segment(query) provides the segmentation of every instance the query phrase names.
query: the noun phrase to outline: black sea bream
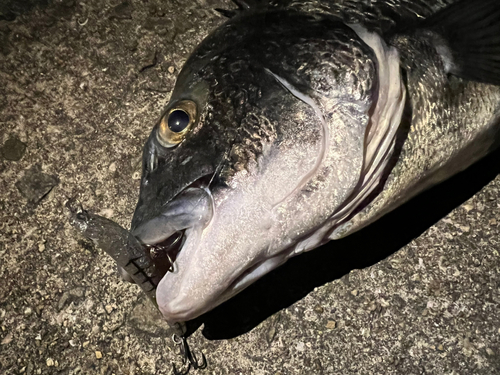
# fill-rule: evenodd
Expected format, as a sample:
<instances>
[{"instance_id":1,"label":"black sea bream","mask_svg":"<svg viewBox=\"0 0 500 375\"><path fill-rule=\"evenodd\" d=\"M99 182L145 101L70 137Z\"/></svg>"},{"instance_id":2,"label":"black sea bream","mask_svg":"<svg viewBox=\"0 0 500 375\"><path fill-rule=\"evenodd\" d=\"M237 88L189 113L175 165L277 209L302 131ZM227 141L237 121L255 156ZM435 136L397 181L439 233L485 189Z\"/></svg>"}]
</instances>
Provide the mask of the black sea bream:
<instances>
[{"instance_id":1,"label":"black sea bream","mask_svg":"<svg viewBox=\"0 0 500 375\"><path fill-rule=\"evenodd\" d=\"M172 324L187 321L211 310L293 256L359 230L423 191L471 165L496 147L500 112L500 4L499 0L340 0L248 2L240 0L236 11L220 11L231 18L205 39L184 64L169 103L144 146L141 190L130 232L107 220L81 210L74 210L73 223L113 257L156 302L165 319Z\"/></svg>"}]
</instances>

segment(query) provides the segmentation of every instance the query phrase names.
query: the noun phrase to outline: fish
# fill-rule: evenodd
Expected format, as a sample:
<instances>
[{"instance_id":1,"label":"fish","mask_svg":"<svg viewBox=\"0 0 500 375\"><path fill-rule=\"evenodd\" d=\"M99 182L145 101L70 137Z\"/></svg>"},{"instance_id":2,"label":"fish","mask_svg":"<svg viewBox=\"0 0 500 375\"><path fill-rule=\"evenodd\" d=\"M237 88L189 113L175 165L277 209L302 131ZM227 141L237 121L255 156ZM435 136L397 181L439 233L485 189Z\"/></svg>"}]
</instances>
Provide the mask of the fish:
<instances>
[{"instance_id":1,"label":"fish","mask_svg":"<svg viewBox=\"0 0 500 375\"><path fill-rule=\"evenodd\" d=\"M235 0L236 10L218 10L229 19L204 39L183 65L169 101L144 145L140 191L130 230L81 209L71 208L73 225L116 259L124 275L130 274L157 305L165 320L174 326L193 319L215 308L294 256L312 250L332 240L340 239L364 228L422 192L465 169L498 147L500 122L500 3L496 0L308 0L299 2L290 0L257 1Z\"/></svg>"}]
</instances>

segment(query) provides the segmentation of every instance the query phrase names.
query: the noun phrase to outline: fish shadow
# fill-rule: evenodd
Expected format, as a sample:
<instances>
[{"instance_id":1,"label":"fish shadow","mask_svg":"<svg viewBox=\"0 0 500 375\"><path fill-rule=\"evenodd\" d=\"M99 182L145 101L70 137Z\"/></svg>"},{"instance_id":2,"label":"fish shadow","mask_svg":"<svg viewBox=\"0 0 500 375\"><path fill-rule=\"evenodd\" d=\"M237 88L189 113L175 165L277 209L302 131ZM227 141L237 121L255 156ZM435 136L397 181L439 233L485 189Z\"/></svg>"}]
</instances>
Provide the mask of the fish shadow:
<instances>
[{"instance_id":1,"label":"fish shadow","mask_svg":"<svg viewBox=\"0 0 500 375\"><path fill-rule=\"evenodd\" d=\"M204 323L203 335L210 340L233 338L247 332L278 311L289 306L303 298L315 288L342 277L354 269L359 269L371 266L391 255L417 237L456 207L471 197L500 173L500 149L444 183L427 191L360 231L343 239L330 242L312 251L293 258L277 269L263 277L239 294L211 311L188 323L190 332Z\"/></svg>"}]
</instances>

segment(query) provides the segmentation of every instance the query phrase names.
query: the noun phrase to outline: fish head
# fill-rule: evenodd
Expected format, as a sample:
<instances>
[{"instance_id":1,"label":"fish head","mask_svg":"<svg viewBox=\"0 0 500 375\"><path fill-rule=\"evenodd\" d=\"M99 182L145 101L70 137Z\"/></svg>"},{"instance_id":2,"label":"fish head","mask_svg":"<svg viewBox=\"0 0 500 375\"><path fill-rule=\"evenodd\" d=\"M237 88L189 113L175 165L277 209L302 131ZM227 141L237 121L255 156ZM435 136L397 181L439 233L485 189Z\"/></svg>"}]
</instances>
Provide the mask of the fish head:
<instances>
[{"instance_id":1,"label":"fish head","mask_svg":"<svg viewBox=\"0 0 500 375\"><path fill-rule=\"evenodd\" d=\"M236 17L219 28L200 45L187 61L179 76L169 104L145 145L140 196L132 224L132 232L144 243L157 248L166 248L163 243L182 233L182 241L169 257L175 264L162 278L156 292L159 309L169 323L188 321L208 311L231 297L292 256L315 247L327 240L326 223L358 186L366 163L366 133L379 92L375 53L351 28L334 18L318 18L288 12L269 12Z\"/></svg>"}]
</instances>

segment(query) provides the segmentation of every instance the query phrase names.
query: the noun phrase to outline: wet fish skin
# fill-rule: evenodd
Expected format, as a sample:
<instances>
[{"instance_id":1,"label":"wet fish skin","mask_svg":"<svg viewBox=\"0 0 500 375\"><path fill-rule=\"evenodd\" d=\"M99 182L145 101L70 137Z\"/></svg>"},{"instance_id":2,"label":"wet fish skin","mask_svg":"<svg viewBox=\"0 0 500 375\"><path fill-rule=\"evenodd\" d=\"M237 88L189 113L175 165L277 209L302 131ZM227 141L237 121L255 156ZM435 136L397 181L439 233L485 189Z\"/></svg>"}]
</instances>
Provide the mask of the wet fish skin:
<instances>
[{"instance_id":1,"label":"wet fish skin","mask_svg":"<svg viewBox=\"0 0 500 375\"><path fill-rule=\"evenodd\" d=\"M361 169L364 128L368 120L368 112L372 104L372 86L375 81L374 55L372 50L356 37L355 32L336 17L323 17L319 21L301 13L275 12L236 21L217 32L207 42L210 47L218 39L236 43L248 43L248 48L240 49L224 46L224 50L201 47L190 59L186 67L204 64L188 81L182 75L171 100L173 106L180 99L186 99L186 86L198 90L201 85L212 87L204 99L204 117L200 121L200 128L195 128L188 138L175 149L158 151L158 168L144 173L141 197L132 225L135 234L142 232L137 223L144 225L149 214L149 221L162 214L163 205L194 180L176 178L207 163L206 171L221 168L212 186L216 210L243 185L257 186L256 191L244 191L242 199L265 197L264 206L245 209L251 218L244 222L241 217L225 222L223 216L232 216L231 209L217 217L209 226L216 231L223 230L226 241L237 241L241 246L223 245L224 241L211 243L211 259L245 257L250 260L250 267L264 261L263 253L279 255L269 266L274 268L286 259L277 253L283 246L289 246L285 242L273 243L273 238L283 238L281 233L295 229L275 226L280 220L284 223L304 209L298 204L287 200L287 196L307 185L308 195L320 190L324 184L339 191L331 195L328 204L322 204L321 212L302 214L310 227L321 224L341 202L357 182L358 174L348 172ZM318 154L327 152L323 143L323 125L312 107L285 90L275 77L291 77L291 82L295 87L308 88L305 95L328 91L330 97L321 103L326 108L336 105L336 112L328 120L340 123L339 129L330 131L338 149L358 149L350 158L335 156L338 169L328 167L322 170L319 178L311 184L306 178L311 170L318 168ZM324 48L333 68L341 72L335 77L321 72L321 65L304 71L296 80L290 72L299 69L302 62L292 58L297 52L311 58L318 47ZM200 266L200 272L210 272L210 279L205 284L215 290L239 283L237 277L244 269L229 277L207 259L192 261ZM180 272L197 269L182 264L189 251L184 247L178 260ZM153 134L145 148L145 164L152 151L158 148ZM294 208L281 213L273 211L273 207L281 203ZM245 181L246 177L263 173L269 177L256 181ZM324 38L312 46L304 36ZM203 160L190 156L202 147ZM254 229L239 235L242 225L248 225ZM264 21L271 26L263 31L256 27ZM295 238L302 236L305 229L297 228ZM279 43L286 37L292 37L292 42L288 44ZM355 82L349 79L353 74L364 78ZM342 48L343 54L337 58L333 52ZM304 32L302 25L311 21L311 26ZM168 176L168 190L163 180L164 176ZM274 56L286 56L273 63ZM282 162L277 173L277 159ZM214 157L205 156L210 149ZM248 30L256 30L255 35L250 35ZM194 99L188 92L187 99ZM170 190L170 196L162 194ZM270 62L264 67L262 61Z\"/></svg>"},{"instance_id":2,"label":"wet fish skin","mask_svg":"<svg viewBox=\"0 0 500 375\"><path fill-rule=\"evenodd\" d=\"M399 35L390 41L400 50L402 68L406 71L407 87L410 101L411 115L407 126L411 126L402 145L400 154L380 194L363 210L348 223L342 237L366 226L423 191L464 170L499 146L500 100L500 91L498 86L463 80L457 77L446 74L443 62L433 46L433 37L423 32L418 32L412 35ZM425 64L417 63L423 60Z\"/></svg>"},{"instance_id":3,"label":"wet fish skin","mask_svg":"<svg viewBox=\"0 0 500 375\"><path fill-rule=\"evenodd\" d=\"M172 232L157 225L153 232L150 227L168 215L168 207L190 187L201 188L210 193L210 220L201 227L194 217L184 230L186 240L176 261L178 274L167 273L158 284L157 295L160 310L170 323L189 320L215 307L290 257L312 249L329 240L343 237L369 224L422 191L464 169L496 147L500 108L500 87L489 84L473 82L451 75L454 52L431 22L423 28L421 21L432 17L439 10L458 1L399 0L373 1L306 1L276 0L262 7L239 13L211 34L191 55L180 74L165 115L175 108L181 100L190 100L198 106L195 125L179 145L168 148L158 141L158 123L145 145L140 197L132 222L132 233L147 244L161 243ZM201 215L204 207L196 206Z\"/></svg>"}]
</instances>

